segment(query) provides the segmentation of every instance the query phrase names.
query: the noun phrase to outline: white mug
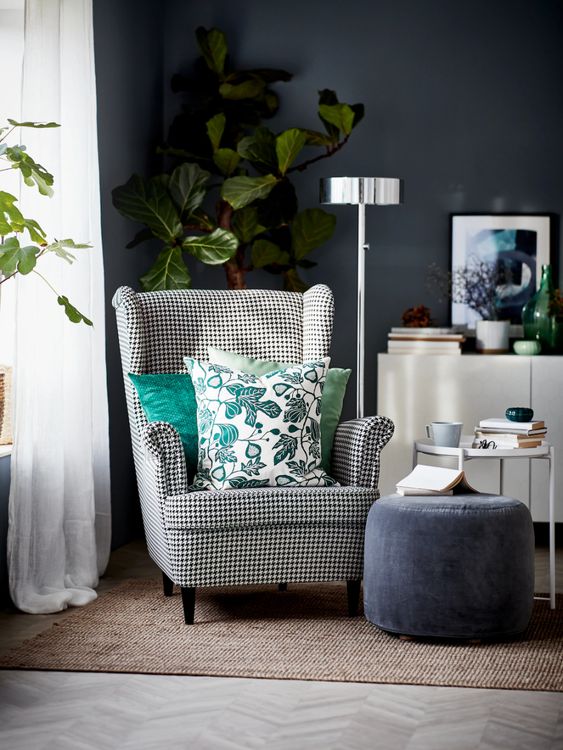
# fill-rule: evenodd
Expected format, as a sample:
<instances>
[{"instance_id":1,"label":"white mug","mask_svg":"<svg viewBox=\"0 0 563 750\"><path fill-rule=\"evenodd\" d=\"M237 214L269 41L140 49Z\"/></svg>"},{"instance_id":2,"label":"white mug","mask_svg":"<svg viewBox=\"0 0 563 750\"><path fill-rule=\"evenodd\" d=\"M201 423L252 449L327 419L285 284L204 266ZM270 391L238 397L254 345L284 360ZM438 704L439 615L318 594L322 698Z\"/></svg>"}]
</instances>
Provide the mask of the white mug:
<instances>
[{"instance_id":1,"label":"white mug","mask_svg":"<svg viewBox=\"0 0 563 750\"><path fill-rule=\"evenodd\" d=\"M458 447L460 442L461 434L463 423L459 422L446 422L434 421L429 425L425 426L427 437L433 441L435 446L446 447Z\"/></svg>"}]
</instances>

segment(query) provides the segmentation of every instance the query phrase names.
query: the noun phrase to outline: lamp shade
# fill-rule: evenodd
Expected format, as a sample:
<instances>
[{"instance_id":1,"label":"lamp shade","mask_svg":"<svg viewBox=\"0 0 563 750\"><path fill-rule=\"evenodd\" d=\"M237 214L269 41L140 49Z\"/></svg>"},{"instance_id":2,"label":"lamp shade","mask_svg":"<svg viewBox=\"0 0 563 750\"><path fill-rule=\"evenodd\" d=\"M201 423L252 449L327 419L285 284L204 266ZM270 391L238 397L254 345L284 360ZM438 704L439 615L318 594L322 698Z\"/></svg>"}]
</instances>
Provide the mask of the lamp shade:
<instances>
[{"instance_id":1,"label":"lamp shade","mask_svg":"<svg viewBox=\"0 0 563 750\"><path fill-rule=\"evenodd\" d=\"M397 178L373 177L330 177L320 179L320 202L324 204L345 204L358 205L362 204L383 205L397 205L402 203L402 181Z\"/></svg>"}]
</instances>

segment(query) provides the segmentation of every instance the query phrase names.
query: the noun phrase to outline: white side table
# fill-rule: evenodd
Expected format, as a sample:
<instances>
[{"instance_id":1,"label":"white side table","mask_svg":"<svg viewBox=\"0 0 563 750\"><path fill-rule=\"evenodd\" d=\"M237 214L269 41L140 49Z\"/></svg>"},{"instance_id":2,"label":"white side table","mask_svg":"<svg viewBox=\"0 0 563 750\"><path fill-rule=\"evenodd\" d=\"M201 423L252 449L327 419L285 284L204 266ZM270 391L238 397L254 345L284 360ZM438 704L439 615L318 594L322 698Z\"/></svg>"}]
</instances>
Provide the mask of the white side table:
<instances>
[{"instance_id":1,"label":"white side table","mask_svg":"<svg viewBox=\"0 0 563 750\"><path fill-rule=\"evenodd\" d=\"M548 461L549 471L549 596L550 608L555 610L555 522L554 518L555 488L555 454L553 446L544 442L541 447L526 449L479 449L471 447L473 436L462 436L459 448L435 446L431 440L423 439L415 441L413 445L413 468L417 465L419 453L440 456L451 456L456 458L459 470L463 470L465 462L475 459L497 459L500 463L500 494L503 494L504 487L505 459L522 459L535 460L540 459ZM543 600L547 597L535 597Z\"/></svg>"}]
</instances>

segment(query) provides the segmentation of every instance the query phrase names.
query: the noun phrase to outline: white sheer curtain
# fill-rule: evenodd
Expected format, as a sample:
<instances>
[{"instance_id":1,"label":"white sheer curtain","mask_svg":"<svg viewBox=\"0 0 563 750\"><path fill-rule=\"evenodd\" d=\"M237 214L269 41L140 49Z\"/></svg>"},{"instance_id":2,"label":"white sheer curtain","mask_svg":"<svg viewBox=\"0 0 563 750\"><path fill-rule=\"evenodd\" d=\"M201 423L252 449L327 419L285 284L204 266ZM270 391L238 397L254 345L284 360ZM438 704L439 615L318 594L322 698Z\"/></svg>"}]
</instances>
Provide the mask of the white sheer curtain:
<instances>
[{"instance_id":1,"label":"white sheer curtain","mask_svg":"<svg viewBox=\"0 0 563 750\"><path fill-rule=\"evenodd\" d=\"M22 120L56 120L62 128L43 130L22 129L21 138L31 154L55 176L54 198L41 197L35 189L23 186L20 205L25 216L38 219L50 238L92 242L93 249L76 251L77 259L72 266L57 258L41 259L37 268L60 294L66 295L79 310L94 321L94 329L68 321L51 290L34 274L18 279L15 366L15 430L11 469L8 552L11 597L18 608L27 612L44 613L82 605L96 598L95 588L108 560L110 541L110 511L107 397L105 361L104 298L97 149L96 106L92 12L92 0L26 0L22 108Z\"/></svg>"}]
</instances>

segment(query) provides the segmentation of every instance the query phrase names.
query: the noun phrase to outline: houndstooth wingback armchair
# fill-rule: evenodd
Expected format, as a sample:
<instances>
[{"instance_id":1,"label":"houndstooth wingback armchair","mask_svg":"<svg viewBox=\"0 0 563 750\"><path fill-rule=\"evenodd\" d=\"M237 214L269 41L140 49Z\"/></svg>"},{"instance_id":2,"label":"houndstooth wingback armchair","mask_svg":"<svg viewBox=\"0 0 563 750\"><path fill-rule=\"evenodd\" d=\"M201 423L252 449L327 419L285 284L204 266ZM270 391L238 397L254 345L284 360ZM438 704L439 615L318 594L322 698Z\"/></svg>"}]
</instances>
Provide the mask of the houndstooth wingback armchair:
<instances>
[{"instance_id":1,"label":"houndstooth wingback armchair","mask_svg":"<svg viewBox=\"0 0 563 750\"><path fill-rule=\"evenodd\" d=\"M171 596L174 583L181 587L185 621L190 625L194 620L196 587L247 584L279 584L282 591L288 582L347 581L349 615L356 615L363 565L364 528L369 508L378 497L379 453L393 434L393 423L385 417L368 417L339 424L334 441L332 475L342 486L330 487L232 489L220 492L190 491L184 454L177 430L165 422L148 423L127 373L185 373L184 356L206 360L208 345L257 358L291 362L305 362L329 355L334 307L331 290L319 284L303 294L268 290L220 291L195 290L136 293L128 287L120 287L114 297L135 465L144 525L149 553L163 573L164 594Z\"/></svg>"}]
</instances>

